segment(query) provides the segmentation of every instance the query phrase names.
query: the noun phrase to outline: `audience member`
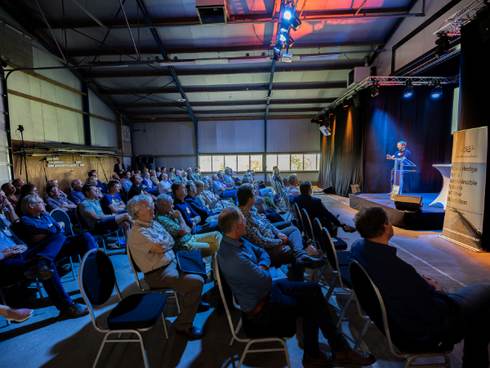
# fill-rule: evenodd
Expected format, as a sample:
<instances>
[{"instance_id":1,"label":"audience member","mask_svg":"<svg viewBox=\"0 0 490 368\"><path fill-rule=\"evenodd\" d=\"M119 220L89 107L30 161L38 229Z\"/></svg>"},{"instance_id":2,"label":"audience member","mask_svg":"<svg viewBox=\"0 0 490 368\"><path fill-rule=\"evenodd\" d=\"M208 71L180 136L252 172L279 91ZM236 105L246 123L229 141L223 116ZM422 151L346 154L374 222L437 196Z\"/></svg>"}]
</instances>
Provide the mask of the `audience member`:
<instances>
[{"instance_id":1,"label":"audience member","mask_svg":"<svg viewBox=\"0 0 490 368\"><path fill-rule=\"evenodd\" d=\"M413 267L397 256L397 248L388 244L393 235L393 228L385 211L380 207L364 208L355 215L355 225L362 237L353 244L351 252L353 259L357 260L367 271L379 290L387 309L390 332L395 344L403 351L429 351L451 346L464 339L463 368L485 368L489 366L488 349L490 325L490 284L484 284L467 286L454 292L447 292L432 278L420 275Z\"/></svg>"},{"instance_id":2,"label":"audience member","mask_svg":"<svg viewBox=\"0 0 490 368\"><path fill-rule=\"evenodd\" d=\"M69 213L74 217L77 205L68 199L65 195L61 195L62 191L59 188L55 183L51 183L46 186L46 192L47 196L46 199L47 209L50 211L58 208L63 210Z\"/></svg>"},{"instance_id":3,"label":"audience member","mask_svg":"<svg viewBox=\"0 0 490 368\"><path fill-rule=\"evenodd\" d=\"M127 213L108 215L104 214L99 200L97 187L90 185L84 185L83 190L86 199L80 203L78 207L80 215L90 230L97 234L103 234L109 232L115 231L121 228L126 232L130 226L130 218Z\"/></svg>"},{"instance_id":4,"label":"audience member","mask_svg":"<svg viewBox=\"0 0 490 368\"><path fill-rule=\"evenodd\" d=\"M119 158L117 158L116 157L115 162L113 169L113 173L114 172L118 175L119 175L124 172L124 166L121 162Z\"/></svg>"},{"instance_id":5,"label":"audience member","mask_svg":"<svg viewBox=\"0 0 490 368\"><path fill-rule=\"evenodd\" d=\"M168 179L168 175L166 173L162 173L161 176L161 180L158 186L159 190L159 194L166 194L171 192L171 190L172 182Z\"/></svg>"},{"instance_id":6,"label":"audience member","mask_svg":"<svg viewBox=\"0 0 490 368\"><path fill-rule=\"evenodd\" d=\"M298 178L296 174L293 174L289 176L288 180L288 184L286 189L288 197L289 197L290 201L293 201L296 196L300 195L300 191L298 187L299 186L299 182Z\"/></svg>"},{"instance_id":7,"label":"audience member","mask_svg":"<svg viewBox=\"0 0 490 368\"><path fill-rule=\"evenodd\" d=\"M12 181L12 185L15 187L16 191L16 194L19 200L21 189L24 185L26 183L20 178L16 178Z\"/></svg>"},{"instance_id":8,"label":"audience member","mask_svg":"<svg viewBox=\"0 0 490 368\"><path fill-rule=\"evenodd\" d=\"M17 205L18 197L16 194L16 189L14 185L9 182L5 183L1 186L1 190L5 193L6 198L12 205L14 207Z\"/></svg>"},{"instance_id":9,"label":"audience member","mask_svg":"<svg viewBox=\"0 0 490 368\"><path fill-rule=\"evenodd\" d=\"M87 184L91 184L91 183L95 182L95 185L100 189L102 193L105 193L107 189L106 186L106 184L102 182L98 179L97 171L93 169L88 172L88 177Z\"/></svg>"},{"instance_id":10,"label":"audience member","mask_svg":"<svg viewBox=\"0 0 490 368\"><path fill-rule=\"evenodd\" d=\"M81 202L86 199L82 191L83 185L82 186L82 181L79 179L74 179L71 183L71 190L68 196L68 199L72 201L73 203L77 205L81 203Z\"/></svg>"},{"instance_id":11,"label":"audience member","mask_svg":"<svg viewBox=\"0 0 490 368\"><path fill-rule=\"evenodd\" d=\"M244 330L250 336L260 337L269 336L290 336L294 333L297 318L303 318L303 343L304 347L303 362L304 366L326 367L332 365L343 365L347 364L368 365L373 364L375 360L373 356L352 351L340 332L336 329L335 320L332 314L319 285L315 283L294 282L286 279L273 280L270 273L271 261L267 253L261 248L243 238L247 234L245 217L235 208L227 208L219 215L219 225L225 235L218 253L218 259L221 272L240 306ZM331 361L320 350L318 339L319 330L328 339L333 357Z\"/></svg>"},{"instance_id":12,"label":"audience member","mask_svg":"<svg viewBox=\"0 0 490 368\"><path fill-rule=\"evenodd\" d=\"M129 192L132 185L132 183L130 179L131 177L131 173L130 171L126 171L121 175L120 180L121 185L122 189L126 194Z\"/></svg>"},{"instance_id":13,"label":"audience member","mask_svg":"<svg viewBox=\"0 0 490 368\"><path fill-rule=\"evenodd\" d=\"M132 184L128 192L128 200L135 196L143 193L144 192L144 188L143 183L142 185L143 180L140 175L136 174L131 176L131 180L130 178Z\"/></svg>"},{"instance_id":14,"label":"audience member","mask_svg":"<svg viewBox=\"0 0 490 368\"><path fill-rule=\"evenodd\" d=\"M116 214L120 214L126 212L126 206L121 197L120 192L121 186L119 182L111 179L107 185L107 193L103 195L103 197L100 202L104 213L109 215Z\"/></svg>"},{"instance_id":15,"label":"audience member","mask_svg":"<svg viewBox=\"0 0 490 368\"><path fill-rule=\"evenodd\" d=\"M185 200L191 207L201 218L201 220L214 224L214 226L217 226L217 215L221 210L210 211L206 206L203 206L197 197L197 190L195 185L193 181L188 181L186 185L187 197L186 195Z\"/></svg>"},{"instance_id":16,"label":"audience member","mask_svg":"<svg viewBox=\"0 0 490 368\"><path fill-rule=\"evenodd\" d=\"M134 261L138 267L145 275L145 280L152 289L172 288L176 290L179 296L181 311L174 324L176 332L183 335L192 340L199 339L203 336L203 331L193 325L193 321L201 300L201 294L204 282L201 276L193 274L183 273L178 270L176 259L173 249L174 241L172 237L154 218L154 206L152 198L146 195L137 195L128 202L128 210L135 223L128 236L128 246Z\"/></svg>"},{"instance_id":17,"label":"audience member","mask_svg":"<svg viewBox=\"0 0 490 368\"><path fill-rule=\"evenodd\" d=\"M192 234L192 230L186 223L180 211L173 209L173 200L171 196L162 193L156 200L157 215L156 220L171 234L175 241L175 247L177 250L182 249L192 250L193 249L200 250L203 257L209 256L215 253L218 249L222 238L221 234L217 231L199 234Z\"/></svg>"},{"instance_id":18,"label":"audience member","mask_svg":"<svg viewBox=\"0 0 490 368\"><path fill-rule=\"evenodd\" d=\"M23 322L29 319L32 315L34 310L26 308L14 309L6 305L0 304L0 315L10 321L15 321L13 322L19 323ZM1 254L0 256L0 262L1 260Z\"/></svg>"},{"instance_id":19,"label":"audience member","mask_svg":"<svg viewBox=\"0 0 490 368\"><path fill-rule=\"evenodd\" d=\"M302 280L303 278L304 267L308 267L315 268L323 266L325 262L323 259L309 256L304 249L302 237L298 229L294 226L290 226L280 230L270 223L270 221L258 214L254 207L255 201L255 197L253 187L249 184L242 184L238 190L238 200L240 209L246 220L246 232L245 237L252 243L265 249L269 254L272 260L274 266L285 264L293 264L294 268L291 270L290 277Z\"/></svg>"}]
</instances>

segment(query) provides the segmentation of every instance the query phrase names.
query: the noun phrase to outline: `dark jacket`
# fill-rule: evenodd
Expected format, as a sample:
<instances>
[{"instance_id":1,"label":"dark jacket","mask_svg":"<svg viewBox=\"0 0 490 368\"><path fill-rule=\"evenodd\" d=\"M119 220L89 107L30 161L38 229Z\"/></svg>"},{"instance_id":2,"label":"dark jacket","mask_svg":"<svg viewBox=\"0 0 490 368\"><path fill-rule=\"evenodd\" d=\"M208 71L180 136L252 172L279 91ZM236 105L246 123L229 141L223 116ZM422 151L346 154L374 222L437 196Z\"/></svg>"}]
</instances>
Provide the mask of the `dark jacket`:
<instances>
[{"instance_id":1,"label":"dark jacket","mask_svg":"<svg viewBox=\"0 0 490 368\"><path fill-rule=\"evenodd\" d=\"M322 202L321 199L308 195L301 194L294 199L294 203L297 203L300 209L305 209L309 216L312 222L316 217L321 221L322 226L327 228L331 234L335 234L336 227L342 226L337 217L335 216L329 211L327 209Z\"/></svg>"},{"instance_id":2,"label":"dark jacket","mask_svg":"<svg viewBox=\"0 0 490 368\"><path fill-rule=\"evenodd\" d=\"M193 210L189 203L181 201L175 197L174 202L174 208L179 211L182 215L184 220L189 227L191 228L193 227L192 218L193 218L200 215L197 212Z\"/></svg>"}]
</instances>

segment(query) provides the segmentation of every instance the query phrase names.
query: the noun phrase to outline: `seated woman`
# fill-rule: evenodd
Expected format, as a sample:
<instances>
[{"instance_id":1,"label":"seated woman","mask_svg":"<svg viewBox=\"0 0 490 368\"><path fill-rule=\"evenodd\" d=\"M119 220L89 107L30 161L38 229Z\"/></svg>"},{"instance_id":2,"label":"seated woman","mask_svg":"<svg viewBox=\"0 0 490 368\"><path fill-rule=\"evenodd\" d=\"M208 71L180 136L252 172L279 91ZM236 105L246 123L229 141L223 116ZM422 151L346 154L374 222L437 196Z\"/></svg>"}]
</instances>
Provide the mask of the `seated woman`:
<instances>
[{"instance_id":1,"label":"seated woman","mask_svg":"<svg viewBox=\"0 0 490 368\"><path fill-rule=\"evenodd\" d=\"M175 249L196 249L200 250L203 257L209 256L215 253L218 249L222 238L221 234L217 231L199 234L192 234L191 228L187 225L180 212L173 209L173 200L171 196L163 194L158 196L156 201L157 221L171 234L175 241Z\"/></svg>"}]
</instances>

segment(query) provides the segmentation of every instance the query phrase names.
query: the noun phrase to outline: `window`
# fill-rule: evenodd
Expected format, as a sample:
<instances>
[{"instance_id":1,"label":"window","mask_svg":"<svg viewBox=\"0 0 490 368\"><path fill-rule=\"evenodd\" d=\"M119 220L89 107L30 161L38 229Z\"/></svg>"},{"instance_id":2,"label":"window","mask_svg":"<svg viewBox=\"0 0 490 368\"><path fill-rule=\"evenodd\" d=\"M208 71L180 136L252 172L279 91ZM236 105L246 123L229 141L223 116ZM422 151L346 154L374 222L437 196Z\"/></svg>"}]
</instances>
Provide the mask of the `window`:
<instances>
[{"instance_id":1,"label":"window","mask_svg":"<svg viewBox=\"0 0 490 368\"><path fill-rule=\"evenodd\" d=\"M235 155L229 155L225 156L225 167L228 167L235 171L237 170L237 156Z\"/></svg>"},{"instance_id":2,"label":"window","mask_svg":"<svg viewBox=\"0 0 490 368\"><path fill-rule=\"evenodd\" d=\"M280 171L290 171L290 155L288 154L279 154L278 156L277 154L278 167Z\"/></svg>"},{"instance_id":3,"label":"window","mask_svg":"<svg viewBox=\"0 0 490 368\"><path fill-rule=\"evenodd\" d=\"M199 166L201 171L206 172L212 172L212 160L211 162L212 156L199 156Z\"/></svg>"},{"instance_id":4,"label":"window","mask_svg":"<svg viewBox=\"0 0 490 368\"><path fill-rule=\"evenodd\" d=\"M262 161L262 155L251 155L250 158L250 169L254 171L255 172L261 172L263 168Z\"/></svg>"},{"instance_id":5,"label":"window","mask_svg":"<svg viewBox=\"0 0 490 368\"><path fill-rule=\"evenodd\" d=\"M303 154L292 154L291 157L291 171L303 171Z\"/></svg>"},{"instance_id":6,"label":"window","mask_svg":"<svg viewBox=\"0 0 490 368\"><path fill-rule=\"evenodd\" d=\"M215 172L222 170L224 170L225 165L224 164L224 156L220 156L212 156L212 171Z\"/></svg>"},{"instance_id":7,"label":"window","mask_svg":"<svg viewBox=\"0 0 490 368\"><path fill-rule=\"evenodd\" d=\"M209 154L199 156L199 165L203 173L213 173L228 167L232 168L234 172L243 173L250 169L256 172L271 172L274 166L278 166L280 171L287 172L318 171L320 162L320 153L271 153L265 154L260 153L256 154L219 154L215 155ZM263 165L264 154L266 165L265 169Z\"/></svg>"},{"instance_id":8,"label":"window","mask_svg":"<svg viewBox=\"0 0 490 368\"><path fill-rule=\"evenodd\" d=\"M237 167L237 171L240 172L244 172L248 170L249 170L250 164L250 159L249 155L240 155L238 156L237 157L237 163L238 161Z\"/></svg>"}]
</instances>

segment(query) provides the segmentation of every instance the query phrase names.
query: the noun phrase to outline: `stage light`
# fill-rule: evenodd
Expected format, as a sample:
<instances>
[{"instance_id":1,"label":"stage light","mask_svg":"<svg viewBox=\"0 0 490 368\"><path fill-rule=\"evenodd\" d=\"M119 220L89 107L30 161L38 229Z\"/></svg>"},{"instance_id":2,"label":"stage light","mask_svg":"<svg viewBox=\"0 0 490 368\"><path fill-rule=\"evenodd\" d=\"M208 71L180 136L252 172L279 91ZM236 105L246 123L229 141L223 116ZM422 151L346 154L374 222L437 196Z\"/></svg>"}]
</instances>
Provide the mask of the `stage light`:
<instances>
[{"instance_id":1,"label":"stage light","mask_svg":"<svg viewBox=\"0 0 490 368\"><path fill-rule=\"evenodd\" d=\"M331 132L330 127L324 126L326 125L321 125L319 128L319 129L324 136L330 136L331 134Z\"/></svg>"},{"instance_id":2,"label":"stage light","mask_svg":"<svg viewBox=\"0 0 490 368\"><path fill-rule=\"evenodd\" d=\"M403 92L403 98L406 99L410 99L413 97L414 93L414 89L411 82L409 81L407 81L406 86Z\"/></svg>"},{"instance_id":3,"label":"stage light","mask_svg":"<svg viewBox=\"0 0 490 368\"><path fill-rule=\"evenodd\" d=\"M286 43L287 39L286 35L283 33L282 32L279 36L279 41L283 43Z\"/></svg>"},{"instance_id":4,"label":"stage light","mask_svg":"<svg viewBox=\"0 0 490 368\"><path fill-rule=\"evenodd\" d=\"M287 21L290 21L293 15L293 10L289 8L286 8L283 13L283 19Z\"/></svg>"},{"instance_id":5,"label":"stage light","mask_svg":"<svg viewBox=\"0 0 490 368\"><path fill-rule=\"evenodd\" d=\"M370 95L373 99L374 98L378 96L380 92L379 84L380 83L376 82L370 87Z\"/></svg>"},{"instance_id":6,"label":"stage light","mask_svg":"<svg viewBox=\"0 0 490 368\"><path fill-rule=\"evenodd\" d=\"M442 87L440 85L436 85L432 90L430 94L431 99L436 100L440 99L442 97L443 93Z\"/></svg>"}]
</instances>

